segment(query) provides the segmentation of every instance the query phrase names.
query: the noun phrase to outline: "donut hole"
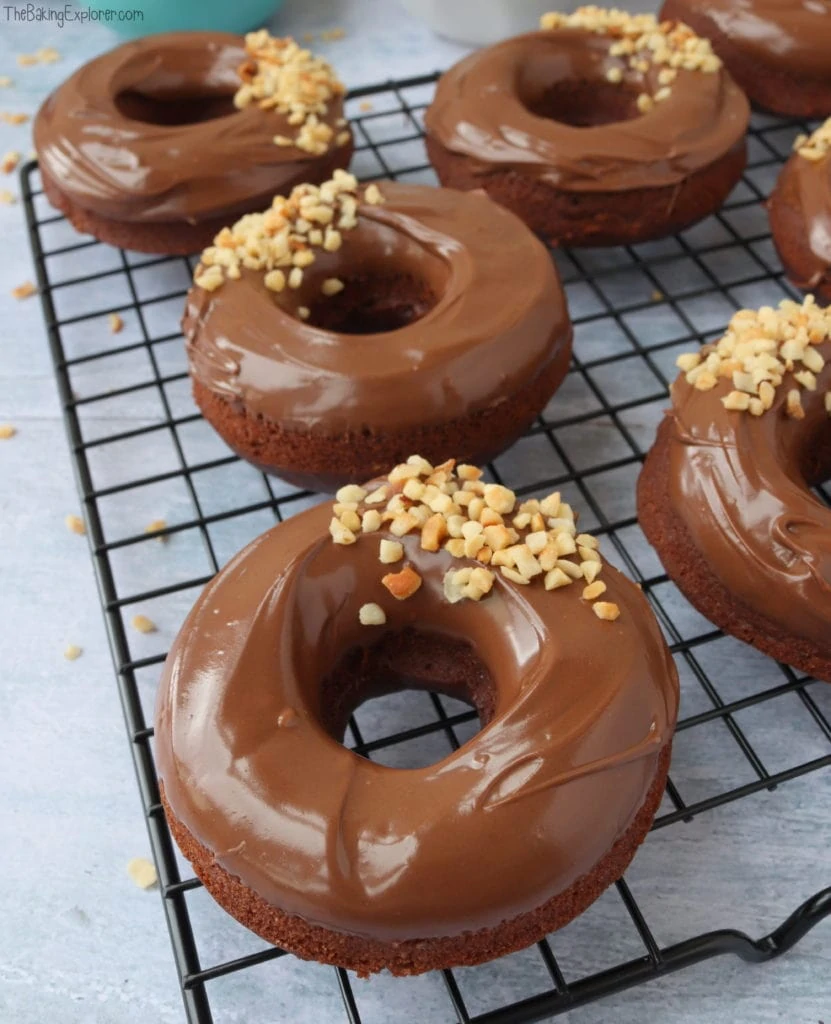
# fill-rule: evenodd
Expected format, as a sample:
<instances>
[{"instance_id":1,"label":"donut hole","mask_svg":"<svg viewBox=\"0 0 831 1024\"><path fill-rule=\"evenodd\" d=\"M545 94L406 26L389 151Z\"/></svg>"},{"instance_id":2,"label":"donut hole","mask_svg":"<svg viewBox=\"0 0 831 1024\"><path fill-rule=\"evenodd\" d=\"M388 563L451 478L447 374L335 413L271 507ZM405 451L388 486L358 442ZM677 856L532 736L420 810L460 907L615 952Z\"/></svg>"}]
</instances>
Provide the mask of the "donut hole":
<instances>
[{"instance_id":1,"label":"donut hole","mask_svg":"<svg viewBox=\"0 0 831 1024\"><path fill-rule=\"evenodd\" d=\"M309 306L308 324L328 331L350 335L370 335L395 331L419 320L437 304L437 297L428 284L409 274L390 274L368 273L339 278L344 282L344 290L333 296L321 296Z\"/></svg>"},{"instance_id":2,"label":"donut hole","mask_svg":"<svg viewBox=\"0 0 831 1024\"><path fill-rule=\"evenodd\" d=\"M384 696L411 690L439 693L467 703L477 712L481 728L493 718L496 705L496 690L490 672L467 641L412 628L388 634L372 645L353 648L345 653L322 683L320 709L321 724L337 742L343 743L350 715L359 707L376 700L382 712ZM439 759L424 750L408 750L408 768L425 767ZM372 759L386 764L384 751L392 749L382 747L372 752Z\"/></svg>"},{"instance_id":3,"label":"donut hole","mask_svg":"<svg viewBox=\"0 0 831 1024\"><path fill-rule=\"evenodd\" d=\"M532 90L521 98L526 108L537 117L574 127L593 127L626 121L642 116L637 106L638 90L623 83L613 84L602 80L596 81L563 80L542 88Z\"/></svg>"},{"instance_id":4,"label":"donut hole","mask_svg":"<svg viewBox=\"0 0 831 1024\"><path fill-rule=\"evenodd\" d=\"M192 94L185 94L156 91L151 88L136 87L123 90L114 97L115 106L124 117L144 123L162 126L179 126L206 122L229 116L237 111L233 102L233 92L203 92Z\"/></svg>"}]
</instances>

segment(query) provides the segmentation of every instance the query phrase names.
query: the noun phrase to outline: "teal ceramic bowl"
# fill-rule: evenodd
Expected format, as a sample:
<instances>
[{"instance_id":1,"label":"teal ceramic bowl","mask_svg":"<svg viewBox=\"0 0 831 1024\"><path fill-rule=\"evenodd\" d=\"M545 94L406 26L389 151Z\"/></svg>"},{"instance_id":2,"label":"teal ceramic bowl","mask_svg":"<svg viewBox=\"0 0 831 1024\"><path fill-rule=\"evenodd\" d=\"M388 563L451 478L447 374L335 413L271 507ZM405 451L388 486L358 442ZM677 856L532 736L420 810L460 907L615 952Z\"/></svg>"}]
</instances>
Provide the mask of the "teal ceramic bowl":
<instances>
[{"instance_id":1,"label":"teal ceramic bowl","mask_svg":"<svg viewBox=\"0 0 831 1024\"><path fill-rule=\"evenodd\" d=\"M225 31L241 34L264 25L281 5L282 0L84 0L78 4L89 11L91 20L111 28L125 38L134 38L154 33L185 30L202 30Z\"/></svg>"}]
</instances>

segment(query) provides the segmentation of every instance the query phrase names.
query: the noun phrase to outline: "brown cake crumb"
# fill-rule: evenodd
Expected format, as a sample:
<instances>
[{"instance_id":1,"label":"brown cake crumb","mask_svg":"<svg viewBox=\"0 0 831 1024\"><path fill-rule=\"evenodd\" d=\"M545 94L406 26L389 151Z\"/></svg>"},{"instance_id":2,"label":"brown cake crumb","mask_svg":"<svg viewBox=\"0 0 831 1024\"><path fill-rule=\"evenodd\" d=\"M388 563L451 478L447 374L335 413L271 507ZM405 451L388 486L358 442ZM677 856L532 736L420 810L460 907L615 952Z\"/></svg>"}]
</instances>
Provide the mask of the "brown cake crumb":
<instances>
[{"instance_id":1,"label":"brown cake crumb","mask_svg":"<svg viewBox=\"0 0 831 1024\"><path fill-rule=\"evenodd\" d=\"M291 38L275 38L264 29L245 35L245 46L249 58L240 68L241 85L233 98L237 108L242 109L256 102L263 110L274 110L287 117L289 125L298 128L294 139L281 135L274 136L275 145L291 145L315 155L325 154L332 143L334 131L322 118L328 114L328 101L346 92L329 63L300 46Z\"/></svg>"}]
</instances>

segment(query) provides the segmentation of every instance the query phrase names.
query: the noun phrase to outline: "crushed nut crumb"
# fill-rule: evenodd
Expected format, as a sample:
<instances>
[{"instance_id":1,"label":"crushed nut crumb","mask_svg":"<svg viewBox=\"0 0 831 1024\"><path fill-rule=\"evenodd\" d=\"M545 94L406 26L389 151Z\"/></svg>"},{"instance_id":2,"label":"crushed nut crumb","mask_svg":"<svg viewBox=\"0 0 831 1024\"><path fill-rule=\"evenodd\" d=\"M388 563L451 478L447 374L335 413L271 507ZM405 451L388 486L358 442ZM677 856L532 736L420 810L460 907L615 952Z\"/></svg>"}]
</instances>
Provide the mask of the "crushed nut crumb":
<instances>
[{"instance_id":1,"label":"crushed nut crumb","mask_svg":"<svg viewBox=\"0 0 831 1024\"><path fill-rule=\"evenodd\" d=\"M386 615L382 608L376 603L369 602L362 605L359 610L359 620L362 625L382 625L386 623Z\"/></svg>"},{"instance_id":2,"label":"crushed nut crumb","mask_svg":"<svg viewBox=\"0 0 831 1024\"><path fill-rule=\"evenodd\" d=\"M73 644L69 644L64 651L64 657L66 660L73 661L78 659L82 653L82 649L80 646Z\"/></svg>"},{"instance_id":3,"label":"crushed nut crumb","mask_svg":"<svg viewBox=\"0 0 831 1024\"><path fill-rule=\"evenodd\" d=\"M493 590L496 569L509 582L526 587L539 577L546 590L554 590L583 579L582 599L592 601L607 591L606 583L595 582L603 567L597 539L589 533L577 533L574 511L557 491L544 498L518 502L515 492L499 484L485 483L477 466L456 465L452 459L437 467L419 456L413 456L392 469L383 484L368 494L366 489L350 484L338 491L329 530L335 543L353 544L361 534L383 529L389 536L379 539L379 561L384 564L398 563L408 556L404 538L413 533L420 550L446 553L455 559L475 562L449 569L442 580L447 602L482 599ZM407 564L398 572L385 575L381 581L393 596L403 601L418 590L423 581L413 567Z\"/></svg>"},{"instance_id":4,"label":"crushed nut crumb","mask_svg":"<svg viewBox=\"0 0 831 1024\"><path fill-rule=\"evenodd\" d=\"M13 438L17 433L17 429L12 425L7 423L5 424L0 424L0 440L7 440Z\"/></svg>"},{"instance_id":5,"label":"crushed nut crumb","mask_svg":"<svg viewBox=\"0 0 831 1024\"><path fill-rule=\"evenodd\" d=\"M17 55L16 60L18 66L23 67L34 66L39 62L37 56L34 54L24 54L26 53Z\"/></svg>"},{"instance_id":6,"label":"crushed nut crumb","mask_svg":"<svg viewBox=\"0 0 831 1024\"><path fill-rule=\"evenodd\" d=\"M12 289L11 293L14 298L20 300L27 298L33 295L37 292L36 286L31 281L27 281Z\"/></svg>"},{"instance_id":7,"label":"crushed nut crumb","mask_svg":"<svg viewBox=\"0 0 831 1024\"><path fill-rule=\"evenodd\" d=\"M13 86L13 80L8 76L2 75L4 76L0 76L0 88L9 88Z\"/></svg>"},{"instance_id":8,"label":"crushed nut crumb","mask_svg":"<svg viewBox=\"0 0 831 1024\"><path fill-rule=\"evenodd\" d=\"M697 351L680 355L675 361L689 385L700 391L710 391L726 379L733 387L720 399L727 410L759 416L773 407L777 391L786 382L800 387L787 387L785 413L794 418L804 417L800 389L814 391L817 387L817 375L825 365L825 358L816 346L831 339L831 311L817 305L813 295L807 295L802 303L787 299L781 301L777 308L763 306L758 311L743 309L733 316L723 337Z\"/></svg>"},{"instance_id":9,"label":"crushed nut crumb","mask_svg":"<svg viewBox=\"0 0 831 1024\"><path fill-rule=\"evenodd\" d=\"M159 534L167 528L167 523L165 519L159 518L152 521L145 526L144 531L147 534ZM164 543L167 539L167 536L163 534L157 538Z\"/></svg>"},{"instance_id":10,"label":"crushed nut crumb","mask_svg":"<svg viewBox=\"0 0 831 1024\"><path fill-rule=\"evenodd\" d=\"M127 865L127 873L136 886L146 890L155 887L158 882L158 878L156 868L150 861L142 857L131 859Z\"/></svg>"},{"instance_id":11,"label":"crushed nut crumb","mask_svg":"<svg viewBox=\"0 0 831 1024\"><path fill-rule=\"evenodd\" d=\"M659 67L658 82L659 88L652 93L644 90L636 100L637 108L643 114L669 98L679 69L710 74L718 72L723 64L713 51L709 40L698 36L690 27L679 21L660 21L653 14L632 14L615 8L609 9L589 4L570 13L552 12L542 15L539 26L544 30L576 29L606 36L610 41L609 56L621 62L606 69L605 79L614 84L622 83L627 69L643 77L654 67Z\"/></svg>"},{"instance_id":12,"label":"crushed nut crumb","mask_svg":"<svg viewBox=\"0 0 831 1024\"><path fill-rule=\"evenodd\" d=\"M111 313L108 317L108 321L110 332L114 334L120 333L123 329L124 325L124 321L120 315L116 313Z\"/></svg>"},{"instance_id":13,"label":"crushed nut crumb","mask_svg":"<svg viewBox=\"0 0 831 1024\"><path fill-rule=\"evenodd\" d=\"M380 581L397 600L405 600L412 596L422 585L422 578L411 566L407 565L397 573L386 574Z\"/></svg>"},{"instance_id":14,"label":"crushed nut crumb","mask_svg":"<svg viewBox=\"0 0 831 1024\"><path fill-rule=\"evenodd\" d=\"M73 514L68 514L65 518L65 524L70 531L78 535L82 535L86 534L86 527L84 521L80 516Z\"/></svg>"},{"instance_id":15,"label":"crushed nut crumb","mask_svg":"<svg viewBox=\"0 0 831 1024\"><path fill-rule=\"evenodd\" d=\"M140 633L148 634L156 631L157 628L154 622L146 616L142 614L137 614L131 618L131 626Z\"/></svg>"},{"instance_id":16,"label":"crushed nut crumb","mask_svg":"<svg viewBox=\"0 0 831 1024\"><path fill-rule=\"evenodd\" d=\"M266 289L279 293L285 289L300 290L304 281L304 269L316 261L315 250L338 251L342 244L342 233L357 226L360 202L375 205L384 201L378 185L371 184L361 192L356 177L344 171L336 170L332 178L319 186L308 184L297 185L288 197L276 196L267 212L245 215L231 227L224 228L215 236L213 245L204 250L194 275L194 283L210 293L221 287L227 278L238 279L243 269L262 272ZM322 282L321 293L330 298L344 289L344 282L337 278L327 278ZM304 320L310 316L309 306L300 306L296 313Z\"/></svg>"},{"instance_id":17,"label":"crushed nut crumb","mask_svg":"<svg viewBox=\"0 0 831 1024\"><path fill-rule=\"evenodd\" d=\"M0 169L5 173L11 173L16 169L19 164L21 159L21 155L19 151L9 151L5 153L0 162Z\"/></svg>"},{"instance_id":18,"label":"crushed nut crumb","mask_svg":"<svg viewBox=\"0 0 831 1024\"><path fill-rule=\"evenodd\" d=\"M0 204L5 205L13 205L16 201L16 196L11 191L3 189L5 190L0 190Z\"/></svg>"},{"instance_id":19,"label":"crushed nut crumb","mask_svg":"<svg viewBox=\"0 0 831 1024\"><path fill-rule=\"evenodd\" d=\"M829 118L810 135L799 135L794 143L794 150L801 157L811 162L818 162L825 159L831 149L831 118Z\"/></svg>"},{"instance_id":20,"label":"crushed nut crumb","mask_svg":"<svg viewBox=\"0 0 831 1024\"><path fill-rule=\"evenodd\" d=\"M0 120L10 125L17 126L24 124L30 119L28 114L20 112L15 113L11 112L0 112Z\"/></svg>"},{"instance_id":21,"label":"crushed nut crumb","mask_svg":"<svg viewBox=\"0 0 831 1024\"><path fill-rule=\"evenodd\" d=\"M298 129L294 139L279 134L273 139L276 145L292 145L314 155L327 153L335 132L324 120L329 110L328 102L344 93L345 89L328 62L300 46L291 38L275 38L264 29L245 35L245 48L249 58L239 68L242 82L234 97L235 106L241 110L255 102L263 110L275 110L286 117L288 124Z\"/></svg>"},{"instance_id":22,"label":"crushed nut crumb","mask_svg":"<svg viewBox=\"0 0 831 1024\"><path fill-rule=\"evenodd\" d=\"M594 612L598 618L608 621L614 621L620 616L620 610L617 604L609 602L596 601L592 606Z\"/></svg>"}]
</instances>

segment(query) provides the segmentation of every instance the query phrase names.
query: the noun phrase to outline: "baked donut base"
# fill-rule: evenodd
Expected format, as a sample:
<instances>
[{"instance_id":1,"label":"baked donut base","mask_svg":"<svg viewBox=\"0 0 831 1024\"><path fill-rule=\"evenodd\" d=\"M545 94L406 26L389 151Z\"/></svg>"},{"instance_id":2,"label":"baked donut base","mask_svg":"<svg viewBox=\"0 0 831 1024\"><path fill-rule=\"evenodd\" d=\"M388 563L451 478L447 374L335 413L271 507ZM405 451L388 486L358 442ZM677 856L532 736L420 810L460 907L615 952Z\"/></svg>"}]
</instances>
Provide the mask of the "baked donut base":
<instances>
[{"instance_id":1,"label":"baked donut base","mask_svg":"<svg viewBox=\"0 0 831 1024\"><path fill-rule=\"evenodd\" d=\"M400 430L349 432L330 434L286 428L275 422L248 412L244 407L216 394L198 380L193 381L193 397L206 419L236 453L265 472L276 475L297 486L314 490L333 492L345 483L362 482L384 474L415 452L437 464L449 457L477 464L489 461L521 436L547 404L567 372L571 350L569 345L563 345L557 356L529 383L518 392L496 405L433 425L416 426Z\"/></svg>"},{"instance_id":2,"label":"baked donut base","mask_svg":"<svg viewBox=\"0 0 831 1024\"><path fill-rule=\"evenodd\" d=\"M767 206L774 245L788 277L796 286L806 291L810 291L820 300L831 303L831 268L827 268L819 279L814 279L817 272L817 258L809 246L807 225L801 213L792 161L798 158L794 155L784 167L768 200Z\"/></svg>"},{"instance_id":3,"label":"baked donut base","mask_svg":"<svg viewBox=\"0 0 831 1024\"><path fill-rule=\"evenodd\" d=\"M226 214L196 223L190 223L185 220L174 222L125 221L104 217L74 202L60 187L41 164L40 171L43 189L52 206L64 214L78 232L94 236L100 241L126 250L162 255L189 255L200 251L211 244L214 238L224 226L228 226L245 212L261 211L269 206L275 193L270 192L252 197L245 209L232 214ZM314 183L324 181L331 177L335 169L348 167L354 146L351 141L347 146L336 148L324 161L312 163L302 180ZM284 185L278 185L274 191L289 191L298 181L294 179Z\"/></svg>"},{"instance_id":4,"label":"baked donut base","mask_svg":"<svg viewBox=\"0 0 831 1024\"><path fill-rule=\"evenodd\" d=\"M719 208L740 178L746 163L746 145L744 138L716 161L692 174L679 185L621 191L594 192L565 190L517 169L495 170L479 175L467 156L454 153L429 134L426 140L428 156L443 186L464 190L484 189L492 199L514 212L535 232L553 246L607 246L639 243L677 233L709 215Z\"/></svg>"},{"instance_id":5,"label":"baked donut base","mask_svg":"<svg viewBox=\"0 0 831 1024\"><path fill-rule=\"evenodd\" d=\"M581 877L562 893L535 909L497 926L456 936L386 942L358 935L337 932L308 922L271 905L216 863L213 856L174 815L166 799L163 782L160 787L163 806L175 840L209 893L231 916L264 939L301 958L354 970L360 978L385 969L395 976L414 975L437 969L476 965L522 949L542 939L547 934L563 927L585 910L624 873L647 834L662 799L670 762L671 740L658 754L656 773L645 800L629 827L592 871Z\"/></svg>"},{"instance_id":6,"label":"baked donut base","mask_svg":"<svg viewBox=\"0 0 831 1024\"><path fill-rule=\"evenodd\" d=\"M774 68L775 55L771 54L771 64L761 65L737 48L700 7L707 7L703 4L689 3L684 0L666 0L661 12L661 20L679 20L685 23L699 35L710 39L714 50L722 59L732 76L756 106L775 114L807 118L826 118L831 110L831 63L826 81L795 77Z\"/></svg>"},{"instance_id":7,"label":"baked donut base","mask_svg":"<svg viewBox=\"0 0 831 1024\"><path fill-rule=\"evenodd\" d=\"M637 502L639 522L648 541L656 550L668 574L691 604L703 615L723 631L755 647L764 653L819 679L831 682L831 654L809 640L797 638L773 621L750 609L732 594L711 571L706 560L696 547L684 522L673 512L669 486L670 474L670 442L671 420L665 420L659 428L655 443L648 454L637 484Z\"/></svg>"}]
</instances>

